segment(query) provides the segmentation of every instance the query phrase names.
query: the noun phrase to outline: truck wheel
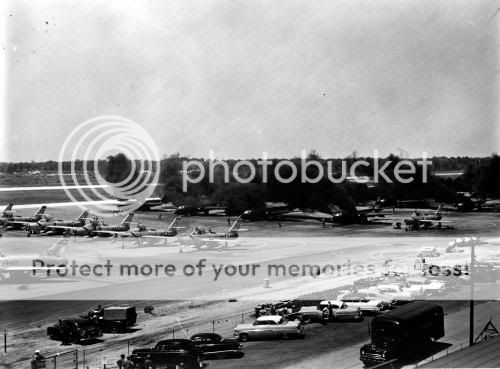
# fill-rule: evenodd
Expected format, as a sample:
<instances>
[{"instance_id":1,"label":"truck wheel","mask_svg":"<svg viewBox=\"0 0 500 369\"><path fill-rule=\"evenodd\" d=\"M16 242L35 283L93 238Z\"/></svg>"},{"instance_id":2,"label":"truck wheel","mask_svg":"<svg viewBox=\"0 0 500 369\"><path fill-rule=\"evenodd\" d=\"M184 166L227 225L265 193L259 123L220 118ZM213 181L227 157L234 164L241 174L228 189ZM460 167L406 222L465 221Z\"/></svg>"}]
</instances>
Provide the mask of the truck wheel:
<instances>
[{"instance_id":1,"label":"truck wheel","mask_svg":"<svg viewBox=\"0 0 500 369\"><path fill-rule=\"evenodd\" d=\"M239 337L240 341L245 342L246 342L250 339L249 338L248 334L244 333L240 334Z\"/></svg>"},{"instance_id":2,"label":"truck wheel","mask_svg":"<svg viewBox=\"0 0 500 369\"><path fill-rule=\"evenodd\" d=\"M281 336L282 339L286 340L290 337L289 336L287 333L283 333Z\"/></svg>"}]
</instances>

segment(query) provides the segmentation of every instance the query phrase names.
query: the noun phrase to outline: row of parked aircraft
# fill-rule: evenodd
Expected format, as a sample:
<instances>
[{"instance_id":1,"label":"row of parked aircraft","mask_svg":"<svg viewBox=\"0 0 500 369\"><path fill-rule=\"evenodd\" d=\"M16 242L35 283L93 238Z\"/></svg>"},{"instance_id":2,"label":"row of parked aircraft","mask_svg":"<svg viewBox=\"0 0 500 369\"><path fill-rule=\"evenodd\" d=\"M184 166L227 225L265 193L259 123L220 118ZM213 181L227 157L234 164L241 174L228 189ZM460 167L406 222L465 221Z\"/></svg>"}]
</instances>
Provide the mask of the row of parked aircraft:
<instances>
[{"instance_id":1,"label":"row of parked aircraft","mask_svg":"<svg viewBox=\"0 0 500 369\"><path fill-rule=\"evenodd\" d=\"M134 213L126 215L120 224L112 225L104 224L103 220L91 214L89 210L84 210L77 219L69 221L59 220L54 220L52 216L45 213L46 206L42 207L31 216L15 216L12 211L12 204L9 204L0 215L0 224L7 230L25 230L28 236L38 234L75 236L124 238L155 239L165 241L169 238L176 237L183 244L189 244L200 247L215 240L223 240L227 241L238 238L241 224L244 220L239 216L226 232L214 232L199 226L181 239L179 230L185 228L178 226L182 216L177 216L166 229L155 229L133 221Z\"/></svg>"}]
</instances>

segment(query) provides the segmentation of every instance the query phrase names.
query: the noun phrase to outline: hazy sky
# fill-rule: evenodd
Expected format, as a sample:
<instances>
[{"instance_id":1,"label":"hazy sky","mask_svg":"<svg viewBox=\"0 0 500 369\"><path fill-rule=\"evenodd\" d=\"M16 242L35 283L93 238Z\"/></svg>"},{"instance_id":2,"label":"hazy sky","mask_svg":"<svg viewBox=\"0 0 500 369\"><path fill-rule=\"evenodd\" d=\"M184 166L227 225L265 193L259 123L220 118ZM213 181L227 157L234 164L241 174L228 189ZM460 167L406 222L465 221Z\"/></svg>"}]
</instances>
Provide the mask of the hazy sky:
<instances>
[{"instance_id":1,"label":"hazy sky","mask_svg":"<svg viewBox=\"0 0 500 369\"><path fill-rule=\"evenodd\" d=\"M259 157L264 150L272 157L298 156L301 149L316 149L323 157L344 157L356 150L358 154L371 155L376 148L383 154L404 150L414 157L425 151L432 155L486 155L500 151L498 113L498 61L499 1L425 1L319 0L127 1L16 0L9 3L1 14L7 33L2 50L7 62L7 110L1 142L7 138L8 144L1 149L0 161L40 160L57 159L61 145L73 127L90 118L104 114L120 115L140 123L154 138L162 154L176 153L206 157L212 148L218 157L244 158Z\"/></svg>"}]
</instances>

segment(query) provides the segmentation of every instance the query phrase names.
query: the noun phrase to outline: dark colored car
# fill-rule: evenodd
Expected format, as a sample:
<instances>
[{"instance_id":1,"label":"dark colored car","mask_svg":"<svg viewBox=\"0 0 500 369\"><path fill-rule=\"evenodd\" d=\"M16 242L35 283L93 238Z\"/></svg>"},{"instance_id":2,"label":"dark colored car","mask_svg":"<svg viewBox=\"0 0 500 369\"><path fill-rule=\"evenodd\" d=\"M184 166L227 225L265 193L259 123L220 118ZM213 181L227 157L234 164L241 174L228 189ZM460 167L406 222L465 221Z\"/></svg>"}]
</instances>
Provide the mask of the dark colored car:
<instances>
[{"instance_id":1,"label":"dark colored car","mask_svg":"<svg viewBox=\"0 0 500 369\"><path fill-rule=\"evenodd\" d=\"M195 346L199 348L204 353L206 358L213 358L217 359L222 358L239 358L243 357L242 346L238 340L233 338L224 338L217 334L213 333L200 333L192 336L191 339Z\"/></svg>"},{"instance_id":2,"label":"dark colored car","mask_svg":"<svg viewBox=\"0 0 500 369\"><path fill-rule=\"evenodd\" d=\"M184 369L198 369L204 366L203 365L204 354L190 339L166 339L158 342L154 348L135 349L132 353L132 359L138 368L146 368L145 363L146 361L150 361L153 365L153 367L158 367L164 369L174 369L182 363L184 364Z\"/></svg>"},{"instance_id":3,"label":"dark colored car","mask_svg":"<svg viewBox=\"0 0 500 369\"><path fill-rule=\"evenodd\" d=\"M54 340L67 340L67 342L78 343L95 340L103 335L98 325L92 320L79 317L70 317L61 319L60 318L59 322L47 328L47 335Z\"/></svg>"},{"instance_id":4,"label":"dark colored car","mask_svg":"<svg viewBox=\"0 0 500 369\"><path fill-rule=\"evenodd\" d=\"M98 324L103 332L108 333L126 332L128 329L136 324L137 313L135 307L131 306L111 306L111 307L92 309L88 314L89 318L94 319Z\"/></svg>"}]
</instances>

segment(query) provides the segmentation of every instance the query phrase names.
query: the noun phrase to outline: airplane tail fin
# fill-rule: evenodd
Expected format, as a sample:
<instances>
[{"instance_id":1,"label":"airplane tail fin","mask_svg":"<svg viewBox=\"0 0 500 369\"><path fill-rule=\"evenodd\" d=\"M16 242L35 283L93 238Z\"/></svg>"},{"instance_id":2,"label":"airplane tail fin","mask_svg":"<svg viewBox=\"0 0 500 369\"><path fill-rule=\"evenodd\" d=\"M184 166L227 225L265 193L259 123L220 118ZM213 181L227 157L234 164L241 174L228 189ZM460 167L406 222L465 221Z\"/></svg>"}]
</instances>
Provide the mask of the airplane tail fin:
<instances>
[{"instance_id":1,"label":"airplane tail fin","mask_svg":"<svg viewBox=\"0 0 500 369\"><path fill-rule=\"evenodd\" d=\"M39 256L41 256L60 257L64 252L66 248L69 244L69 239L68 237L64 237L60 239L57 242L44 252Z\"/></svg>"},{"instance_id":2,"label":"airplane tail fin","mask_svg":"<svg viewBox=\"0 0 500 369\"><path fill-rule=\"evenodd\" d=\"M121 223L122 224L126 224L132 222L133 216L134 218L134 213L131 213L127 215Z\"/></svg>"},{"instance_id":3,"label":"airplane tail fin","mask_svg":"<svg viewBox=\"0 0 500 369\"><path fill-rule=\"evenodd\" d=\"M179 223L181 219L181 217L176 217L168 227L168 230L175 228Z\"/></svg>"},{"instance_id":4,"label":"airplane tail fin","mask_svg":"<svg viewBox=\"0 0 500 369\"><path fill-rule=\"evenodd\" d=\"M89 215L89 211L87 210L88 209L84 210L78 218L78 220L83 220L87 219Z\"/></svg>"},{"instance_id":5,"label":"airplane tail fin","mask_svg":"<svg viewBox=\"0 0 500 369\"><path fill-rule=\"evenodd\" d=\"M237 231L240 227L243 221L239 216L230 228L229 228L228 232L230 232Z\"/></svg>"},{"instance_id":6,"label":"airplane tail fin","mask_svg":"<svg viewBox=\"0 0 500 369\"><path fill-rule=\"evenodd\" d=\"M34 215L36 216L38 215L42 215L44 214L47 207L45 205L43 206L36 212L35 213Z\"/></svg>"}]
</instances>

